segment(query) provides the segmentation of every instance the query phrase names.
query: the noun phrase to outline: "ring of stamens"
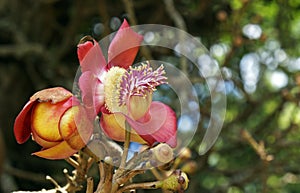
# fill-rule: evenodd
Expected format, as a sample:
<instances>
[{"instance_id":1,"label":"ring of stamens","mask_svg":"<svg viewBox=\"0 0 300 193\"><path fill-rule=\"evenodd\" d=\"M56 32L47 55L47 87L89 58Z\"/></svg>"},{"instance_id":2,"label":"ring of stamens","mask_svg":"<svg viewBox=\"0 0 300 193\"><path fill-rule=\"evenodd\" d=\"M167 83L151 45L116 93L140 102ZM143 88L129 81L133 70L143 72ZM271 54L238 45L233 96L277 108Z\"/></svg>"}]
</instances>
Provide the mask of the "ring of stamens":
<instances>
[{"instance_id":1,"label":"ring of stamens","mask_svg":"<svg viewBox=\"0 0 300 193\"><path fill-rule=\"evenodd\" d=\"M112 67L108 72L105 78L104 88L105 96L105 101L107 109L111 112L120 112L127 113L126 105L131 96L138 96L146 98L147 94L151 94L154 90L155 91L157 86L167 83L167 78L165 74L164 66L162 65L154 71L151 67L149 63L145 63L141 65L136 67L131 67L126 71L125 69L118 67Z\"/></svg>"}]
</instances>

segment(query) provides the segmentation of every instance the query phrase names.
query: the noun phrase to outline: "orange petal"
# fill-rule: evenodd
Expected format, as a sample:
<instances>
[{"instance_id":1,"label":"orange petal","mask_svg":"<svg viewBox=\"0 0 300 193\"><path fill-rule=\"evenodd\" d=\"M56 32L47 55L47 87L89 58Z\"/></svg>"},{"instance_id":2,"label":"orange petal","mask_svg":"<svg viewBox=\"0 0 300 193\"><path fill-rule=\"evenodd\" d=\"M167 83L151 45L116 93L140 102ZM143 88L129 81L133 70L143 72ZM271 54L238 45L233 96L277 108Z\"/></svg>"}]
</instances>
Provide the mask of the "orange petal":
<instances>
[{"instance_id":1,"label":"orange petal","mask_svg":"<svg viewBox=\"0 0 300 193\"><path fill-rule=\"evenodd\" d=\"M45 149L41 151L33 153L33 155L35 155L43 158L50 159L63 159L67 158L71 156L77 152L77 150L72 149L68 144L67 142L63 141L57 145L47 149Z\"/></svg>"},{"instance_id":2,"label":"orange petal","mask_svg":"<svg viewBox=\"0 0 300 193\"><path fill-rule=\"evenodd\" d=\"M61 118L59 124L59 130L61 135L66 142L74 149L78 149L78 150L82 148L86 145L90 138L92 134L93 130L93 126L91 122L88 118L87 114L83 108L79 106L73 106L66 111Z\"/></svg>"},{"instance_id":3,"label":"orange petal","mask_svg":"<svg viewBox=\"0 0 300 193\"><path fill-rule=\"evenodd\" d=\"M47 141L37 135L37 133L33 131L32 134L33 140L37 143L44 148L49 148L59 144L61 142Z\"/></svg>"},{"instance_id":4,"label":"orange petal","mask_svg":"<svg viewBox=\"0 0 300 193\"><path fill-rule=\"evenodd\" d=\"M34 130L38 136L46 140L47 141L58 141L62 140L62 137L61 137L59 132L58 125L60 118L65 111L65 110L71 106L72 106L72 102L73 101L70 100L62 102L54 104L53 104L49 102L42 103L38 103L35 107L32 112L32 130Z\"/></svg>"},{"instance_id":5,"label":"orange petal","mask_svg":"<svg viewBox=\"0 0 300 193\"><path fill-rule=\"evenodd\" d=\"M100 123L103 130L108 137L114 140L123 142L125 139L125 117L121 114L120 113L116 114L110 114L104 110L102 110L101 122ZM131 130L131 135L130 140L134 142L139 142L137 143L145 144L146 142L133 130Z\"/></svg>"}]
</instances>

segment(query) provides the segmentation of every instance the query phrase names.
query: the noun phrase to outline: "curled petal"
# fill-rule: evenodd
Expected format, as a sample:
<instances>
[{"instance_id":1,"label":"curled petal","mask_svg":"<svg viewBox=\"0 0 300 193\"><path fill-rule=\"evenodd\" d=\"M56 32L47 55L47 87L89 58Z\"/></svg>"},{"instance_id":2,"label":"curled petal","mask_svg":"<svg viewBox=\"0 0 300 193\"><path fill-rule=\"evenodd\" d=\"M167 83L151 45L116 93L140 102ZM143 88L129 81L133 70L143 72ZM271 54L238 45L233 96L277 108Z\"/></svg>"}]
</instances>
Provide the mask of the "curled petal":
<instances>
[{"instance_id":1,"label":"curled petal","mask_svg":"<svg viewBox=\"0 0 300 193\"><path fill-rule=\"evenodd\" d=\"M37 101L38 99L38 102L51 102L52 104L56 104L56 103L64 101L72 97L72 93L65 89L61 87L56 87L52 88L44 89L35 93L30 99L30 101Z\"/></svg>"},{"instance_id":2,"label":"curled petal","mask_svg":"<svg viewBox=\"0 0 300 193\"><path fill-rule=\"evenodd\" d=\"M146 141L151 145L156 142L164 142L168 144L172 147L176 147L177 143L176 139L177 131L177 125L175 112L168 106L160 102L152 102L148 114L139 120L135 121L129 117L125 118L135 131Z\"/></svg>"},{"instance_id":3,"label":"curled petal","mask_svg":"<svg viewBox=\"0 0 300 193\"><path fill-rule=\"evenodd\" d=\"M74 106L68 109L67 109L63 116L61 118L59 124L59 130L60 134L62 137L70 146L73 149L79 150L85 146L89 140L91 136L93 131L93 127L92 123L88 118L86 113L83 107L79 106Z\"/></svg>"},{"instance_id":4,"label":"curled petal","mask_svg":"<svg viewBox=\"0 0 300 193\"><path fill-rule=\"evenodd\" d=\"M124 20L124 21L113 39L109 47L108 52L108 68L110 68L113 66L118 66L127 69L133 62L139 49L139 47L143 39L143 37L132 30L126 20Z\"/></svg>"},{"instance_id":5,"label":"curled petal","mask_svg":"<svg viewBox=\"0 0 300 193\"><path fill-rule=\"evenodd\" d=\"M100 75L101 72L106 65L106 62L101 50L100 46L99 46L98 42L93 39L82 43L79 43L77 47L78 47L77 51L80 64L82 72L91 71L97 75Z\"/></svg>"},{"instance_id":6,"label":"curled petal","mask_svg":"<svg viewBox=\"0 0 300 193\"><path fill-rule=\"evenodd\" d=\"M57 145L47 149L44 149L38 152L32 154L43 158L50 159L64 159L69 157L76 153L79 150L75 150L70 147L66 141L63 141Z\"/></svg>"},{"instance_id":7,"label":"curled petal","mask_svg":"<svg viewBox=\"0 0 300 193\"><path fill-rule=\"evenodd\" d=\"M115 114L109 113L103 106L102 110L102 114L100 122L101 127L106 135L110 138L117 141L121 141L121 142L125 141L125 116L120 113L113 113ZM141 138L133 129L131 132L130 140L134 142L138 142L139 143L144 144L147 142Z\"/></svg>"},{"instance_id":8,"label":"curled petal","mask_svg":"<svg viewBox=\"0 0 300 193\"><path fill-rule=\"evenodd\" d=\"M78 45L77 46L77 53L79 61L81 62L90 49L94 46L95 42L93 38L90 36L84 36L80 41Z\"/></svg>"},{"instance_id":9,"label":"curled petal","mask_svg":"<svg viewBox=\"0 0 300 193\"><path fill-rule=\"evenodd\" d=\"M58 125L60 119L63 114L66 110L72 106L72 98L69 99L69 100L54 104L50 103L51 102L38 103L33 110L31 119L32 129L40 138L42 138L47 141L58 141L62 140L62 138L59 132Z\"/></svg>"},{"instance_id":10,"label":"curled petal","mask_svg":"<svg viewBox=\"0 0 300 193\"><path fill-rule=\"evenodd\" d=\"M32 131L32 136L34 141L44 148L49 148L59 144L61 141L57 142L53 141L47 141L44 139L38 136L38 134L36 132Z\"/></svg>"},{"instance_id":11,"label":"curled petal","mask_svg":"<svg viewBox=\"0 0 300 193\"><path fill-rule=\"evenodd\" d=\"M14 127L14 133L16 140L19 144L23 143L28 140L29 136L30 138L31 128L31 122L30 124L31 119L31 115L32 107L34 106L35 102L36 101L29 101L18 115L15 120Z\"/></svg>"}]
</instances>

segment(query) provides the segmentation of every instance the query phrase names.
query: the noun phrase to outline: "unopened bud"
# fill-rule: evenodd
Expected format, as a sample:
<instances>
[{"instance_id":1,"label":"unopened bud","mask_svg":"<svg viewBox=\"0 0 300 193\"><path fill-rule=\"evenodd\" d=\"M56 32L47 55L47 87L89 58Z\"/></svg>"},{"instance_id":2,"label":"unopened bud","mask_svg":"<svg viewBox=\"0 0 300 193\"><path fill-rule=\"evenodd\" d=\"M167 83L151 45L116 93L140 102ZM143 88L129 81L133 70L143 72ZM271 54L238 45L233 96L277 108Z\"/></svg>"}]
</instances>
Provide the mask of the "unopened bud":
<instances>
[{"instance_id":1,"label":"unopened bud","mask_svg":"<svg viewBox=\"0 0 300 193\"><path fill-rule=\"evenodd\" d=\"M189 178L188 180L187 174L179 170L176 170L167 178L162 182L161 188L164 189L176 192L182 192L188 188Z\"/></svg>"},{"instance_id":2,"label":"unopened bud","mask_svg":"<svg viewBox=\"0 0 300 193\"><path fill-rule=\"evenodd\" d=\"M159 165L169 163L173 158L173 151L171 147L168 144L162 143L152 148L153 155L152 157Z\"/></svg>"},{"instance_id":3,"label":"unopened bud","mask_svg":"<svg viewBox=\"0 0 300 193\"><path fill-rule=\"evenodd\" d=\"M112 157L108 156L106 156L103 161L107 164L112 165L113 164L113 160Z\"/></svg>"}]
</instances>

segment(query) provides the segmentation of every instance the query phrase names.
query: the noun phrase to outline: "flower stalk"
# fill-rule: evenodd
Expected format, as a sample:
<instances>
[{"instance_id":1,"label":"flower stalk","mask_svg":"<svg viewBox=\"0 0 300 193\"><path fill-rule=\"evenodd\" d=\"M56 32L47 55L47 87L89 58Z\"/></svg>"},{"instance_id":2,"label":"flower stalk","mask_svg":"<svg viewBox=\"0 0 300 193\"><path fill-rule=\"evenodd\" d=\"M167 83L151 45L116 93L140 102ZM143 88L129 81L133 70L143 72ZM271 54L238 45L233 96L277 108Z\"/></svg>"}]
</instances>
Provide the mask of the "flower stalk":
<instances>
[{"instance_id":1,"label":"flower stalk","mask_svg":"<svg viewBox=\"0 0 300 193\"><path fill-rule=\"evenodd\" d=\"M120 167L118 168L123 169L124 169L126 165L126 161L128 156L129 147L130 143L131 130L131 126L129 125L127 121L125 123L125 136L124 149L123 154L121 160Z\"/></svg>"}]
</instances>

